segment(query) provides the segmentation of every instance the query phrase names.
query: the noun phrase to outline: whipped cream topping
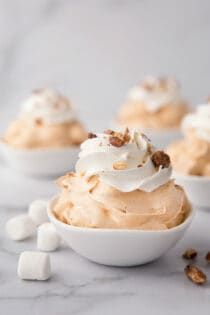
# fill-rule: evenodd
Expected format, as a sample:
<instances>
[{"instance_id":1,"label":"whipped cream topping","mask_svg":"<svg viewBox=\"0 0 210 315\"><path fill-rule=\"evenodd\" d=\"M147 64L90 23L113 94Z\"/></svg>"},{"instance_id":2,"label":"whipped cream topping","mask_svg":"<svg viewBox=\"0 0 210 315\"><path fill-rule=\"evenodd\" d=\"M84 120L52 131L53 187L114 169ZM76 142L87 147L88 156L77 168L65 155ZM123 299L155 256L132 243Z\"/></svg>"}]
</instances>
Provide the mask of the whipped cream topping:
<instances>
[{"instance_id":1,"label":"whipped cream topping","mask_svg":"<svg viewBox=\"0 0 210 315\"><path fill-rule=\"evenodd\" d=\"M49 124L58 124L73 121L75 118L75 113L68 99L62 95L50 89L41 89L33 91L30 97L23 103L21 112L21 116L26 116L32 119L32 120L41 119L44 123Z\"/></svg>"},{"instance_id":2,"label":"whipped cream topping","mask_svg":"<svg viewBox=\"0 0 210 315\"><path fill-rule=\"evenodd\" d=\"M86 140L81 146L81 151L79 155L79 159L76 165L76 172L82 174L86 177L89 178L94 175L98 175L101 181L123 192L129 192L138 189L148 192L150 192L169 181L171 174L171 166L164 167L164 165L155 166L152 157L155 152L155 150L146 136L136 130L129 134L127 140L123 144L119 142L119 138L122 138L122 134L113 132L112 134L98 134L93 138Z\"/></svg>"},{"instance_id":3,"label":"whipped cream topping","mask_svg":"<svg viewBox=\"0 0 210 315\"><path fill-rule=\"evenodd\" d=\"M173 105L178 104L181 99L180 93L180 89L177 81L172 78L164 78L148 77L139 85L134 87L129 91L128 95L128 99L135 102L143 102L149 111L154 112L167 105Z\"/></svg>"},{"instance_id":4,"label":"whipped cream topping","mask_svg":"<svg viewBox=\"0 0 210 315\"><path fill-rule=\"evenodd\" d=\"M203 105L198 105L198 106L195 112L190 114L186 115L182 122L182 128L184 132L190 129L194 129L198 137L207 141L210 142L210 104L201 104Z\"/></svg>"}]
</instances>

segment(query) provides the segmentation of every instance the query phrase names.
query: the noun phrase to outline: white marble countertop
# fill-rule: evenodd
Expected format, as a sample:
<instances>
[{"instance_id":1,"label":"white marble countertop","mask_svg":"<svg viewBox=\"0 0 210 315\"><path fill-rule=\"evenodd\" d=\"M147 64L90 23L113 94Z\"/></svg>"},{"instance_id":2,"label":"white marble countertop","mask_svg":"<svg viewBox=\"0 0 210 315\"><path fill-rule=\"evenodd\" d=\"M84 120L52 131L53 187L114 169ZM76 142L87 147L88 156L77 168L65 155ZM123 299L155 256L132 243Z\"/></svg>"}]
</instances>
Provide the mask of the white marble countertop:
<instances>
[{"instance_id":1,"label":"white marble countertop","mask_svg":"<svg viewBox=\"0 0 210 315\"><path fill-rule=\"evenodd\" d=\"M4 227L7 219L26 210L28 203L38 197L50 197L56 190L56 186L52 181L46 180L42 181L19 176L1 164L0 169L1 178L0 185L0 209L1 213L0 228L0 314L17 314L46 315L89 314L93 315L118 314L147 314L151 315L192 314L209 314L210 300L210 284L208 283L204 286L196 286L187 279L183 272L186 263L181 257L184 250L188 247L192 246L198 249L200 255L197 262L206 272L210 279L210 267L206 266L203 256L210 247L209 221L210 213L202 211L198 211L193 223L183 240L163 257L157 261L143 266L130 268L113 268L94 264L79 256L70 249L65 247L51 254L52 276L50 280L46 282L23 281L18 278L16 272L19 254L24 250L36 250L36 238L26 241L17 243L9 240L5 234Z\"/></svg>"}]
</instances>

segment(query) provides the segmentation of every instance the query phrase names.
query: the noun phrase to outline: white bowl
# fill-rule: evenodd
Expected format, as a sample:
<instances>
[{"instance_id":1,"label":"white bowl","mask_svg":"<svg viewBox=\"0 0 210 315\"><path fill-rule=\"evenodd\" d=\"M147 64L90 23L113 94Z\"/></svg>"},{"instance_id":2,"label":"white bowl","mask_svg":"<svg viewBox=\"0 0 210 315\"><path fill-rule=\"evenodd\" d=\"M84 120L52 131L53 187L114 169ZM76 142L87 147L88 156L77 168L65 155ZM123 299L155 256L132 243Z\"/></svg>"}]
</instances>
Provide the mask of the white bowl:
<instances>
[{"instance_id":1,"label":"white bowl","mask_svg":"<svg viewBox=\"0 0 210 315\"><path fill-rule=\"evenodd\" d=\"M172 174L176 181L176 183L183 187L185 190L191 203L196 206L199 207L210 208L210 177L201 176L183 175L182 175L175 172Z\"/></svg>"},{"instance_id":2,"label":"white bowl","mask_svg":"<svg viewBox=\"0 0 210 315\"><path fill-rule=\"evenodd\" d=\"M79 151L79 147L58 148L30 149L17 149L10 146L0 141L0 150L5 160L11 168L17 171L27 175L36 176L57 176L63 174L68 171L74 168L75 163L78 157Z\"/></svg>"},{"instance_id":3,"label":"white bowl","mask_svg":"<svg viewBox=\"0 0 210 315\"><path fill-rule=\"evenodd\" d=\"M55 226L62 239L76 252L90 260L100 264L115 266L132 266L144 264L152 261L158 258L164 254L180 240L191 223L193 217L193 213L192 211L183 223L178 226L168 230L156 231L130 230L106 229L76 227L68 225L58 220L54 215L52 210L53 206L56 201L56 197L49 203L48 210L48 215L50 220Z\"/></svg>"}]
</instances>

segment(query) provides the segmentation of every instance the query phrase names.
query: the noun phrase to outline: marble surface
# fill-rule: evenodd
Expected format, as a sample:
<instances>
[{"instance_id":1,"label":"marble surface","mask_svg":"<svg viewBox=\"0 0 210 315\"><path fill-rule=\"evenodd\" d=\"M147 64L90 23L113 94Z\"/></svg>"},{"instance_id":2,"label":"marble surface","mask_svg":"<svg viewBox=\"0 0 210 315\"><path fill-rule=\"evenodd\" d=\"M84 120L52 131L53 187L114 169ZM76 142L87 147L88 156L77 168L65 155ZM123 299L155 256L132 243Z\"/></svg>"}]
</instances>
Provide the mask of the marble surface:
<instances>
[{"instance_id":1,"label":"marble surface","mask_svg":"<svg viewBox=\"0 0 210 315\"><path fill-rule=\"evenodd\" d=\"M203 257L210 248L210 239L209 226L210 212L198 211L192 225L182 241L159 260L143 266L128 268L116 268L99 265L90 262L76 254L71 249L64 246L57 251L50 254L52 266L52 278L46 282L23 281L18 278L16 272L19 254L24 250L36 250L36 238L21 242L12 242L6 235L4 230L6 221L14 215L26 211L28 203L38 197L48 198L55 193L57 188L52 180L44 180L32 179L18 175L1 163L0 168L1 179L0 184L0 211L1 215L0 226L0 314L20 314L43 315L48 314L52 315L83 314L99 315L114 314L146 314L150 315L175 314L186 315L209 314L210 300L210 283L200 287L193 284L186 278L183 272L186 263L181 257L184 250L192 245L199 250L199 257L196 263L203 267L210 279L210 267L207 266Z\"/></svg>"}]
</instances>

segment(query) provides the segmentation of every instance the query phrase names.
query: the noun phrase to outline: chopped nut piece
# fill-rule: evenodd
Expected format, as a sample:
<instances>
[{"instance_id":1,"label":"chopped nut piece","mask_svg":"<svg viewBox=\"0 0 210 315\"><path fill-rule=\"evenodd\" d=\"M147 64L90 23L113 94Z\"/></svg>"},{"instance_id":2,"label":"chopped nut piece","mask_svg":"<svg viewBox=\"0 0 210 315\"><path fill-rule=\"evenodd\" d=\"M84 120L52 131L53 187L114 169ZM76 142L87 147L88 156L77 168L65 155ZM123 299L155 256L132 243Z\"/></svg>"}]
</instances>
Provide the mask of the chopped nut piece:
<instances>
[{"instance_id":1,"label":"chopped nut piece","mask_svg":"<svg viewBox=\"0 0 210 315\"><path fill-rule=\"evenodd\" d=\"M37 118L35 121L36 125L38 126L42 126L43 124L43 122L41 118Z\"/></svg>"},{"instance_id":2,"label":"chopped nut piece","mask_svg":"<svg viewBox=\"0 0 210 315\"><path fill-rule=\"evenodd\" d=\"M153 91L154 87L154 84L150 82L146 81L145 80L142 84L142 87L147 91Z\"/></svg>"},{"instance_id":3,"label":"chopped nut piece","mask_svg":"<svg viewBox=\"0 0 210 315\"><path fill-rule=\"evenodd\" d=\"M37 94L41 93L45 90L42 88L36 88L38 89L34 89L32 92L32 93Z\"/></svg>"},{"instance_id":4,"label":"chopped nut piece","mask_svg":"<svg viewBox=\"0 0 210 315\"><path fill-rule=\"evenodd\" d=\"M130 141L130 137L129 130L130 129L126 128L123 136L124 142L127 143Z\"/></svg>"},{"instance_id":5,"label":"chopped nut piece","mask_svg":"<svg viewBox=\"0 0 210 315\"><path fill-rule=\"evenodd\" d=\"M159 166L163 166L161 167L166 168L170 166L170 158L165 152L161 151L158 151L154 152L151 158L154 165L154 166L158 168Z\"/></svg>"},{"instance_id":6,"label":"chopped nut piece","mask_svg":"<svg viewBox=\"0 0 210 315\"><path fill-rule=\"evenodd\" d=\"M207 252L206 257L205 257L207 262L210 263L210 252Z\"/></svg>"},{"instance_id":7,"label":"chopped nut piece","mask_svg":"<svg viewBox=\"0 0 210 315\"><path fill-rule=\"evenodd\" d=\"M197 255L197 251L192 248L190 248L186 250L182 256L184 259L194 259Z\"/></svg>"},{"instance_id":8,"label":"chopped nut piece","mask_svg":"<svg viewBox=\"0 0 210 315\"><path fill-rule=\"evenodd\" d=\"M162 77L159 79L159 88L163 89L163 90L167 89L168 82L167 79L168 78Z\"/></svg>"},{"instance_id":9,"label":"chopped nut piece","mask_svg":"<svg viewBox=\"0 0 210 315\"><path fill-rule=\"evenodd\" d=\"M88 136L89 139L96 138L98 136L95 134L90 132L89 131Z\"/></svg>"},{"instance_id":10,"label":"chopped nut piece","mask_svg":"<svg viewBox=\"0 0 210 315\"><path fill-rule=\"evenodd\" d=\"M187 265L184 270L186 275L190 280L196 284L203 284L207 281L207 277L202 270L197 267L198 266L191 265Z\"/></svg>"},{"instance_id":11,"label":"chopped nut piece","mask_svg":"<svg viewBox=\"0 0 210 315\"><path fill-rule=\"evenodd\" d=\"M113 165L113 168L116 170L123 170L127 168L127 164L123 161L117 161L119 162L115 162Z\"/></svg>"},{"instance_id":12,"label":"chopped nut piece","mask_svg":"<svg viewBox=\"0 0 210 315\"><path fill-rule=\"evenodd\" d=\"M115 136L111 136L113 137L110 137L109 141L111 145L115 146L116 147L120 147L124 145L124 141L120 138Z\"/></svg>"}]
</instances>

